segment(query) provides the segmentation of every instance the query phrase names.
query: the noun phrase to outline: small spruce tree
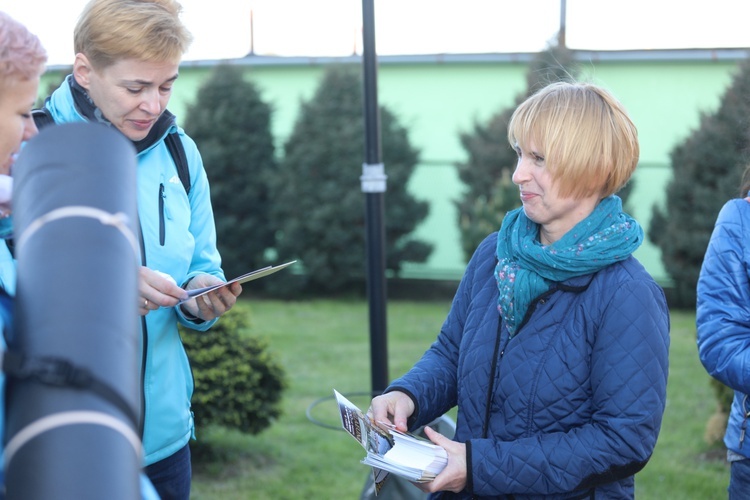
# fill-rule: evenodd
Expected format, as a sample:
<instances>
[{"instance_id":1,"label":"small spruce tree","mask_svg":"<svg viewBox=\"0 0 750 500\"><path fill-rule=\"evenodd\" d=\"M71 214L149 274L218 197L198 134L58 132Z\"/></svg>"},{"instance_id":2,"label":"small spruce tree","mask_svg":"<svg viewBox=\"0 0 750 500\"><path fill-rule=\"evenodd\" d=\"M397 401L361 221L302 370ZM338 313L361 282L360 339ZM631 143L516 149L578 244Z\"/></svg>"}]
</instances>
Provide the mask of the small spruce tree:
<instances>
[{"instance_id":1,"label":"small spruce tree","mask_svg":"<svg viewBox=\"0 0 750 500\"><path fill-rule=\"evenodd\" d=\"M213 424L255 435L268 428L282 413L282 394L288 384L285 370L271 350L266 339L250 335L249 309L239 302L232 310L223 315L220 321L209 332L200 332L180 327L180 335L191 363L195 386L192 402L192 409L195 414L196 426L203 429Z\"/></svg>"},{"instance_id":2,"label":"small spruce tree","mask_svg":"<svg viewBox=\"0 0 750 500\"><path fill-rule=\"evenodd\" d=\"M739 65L738 70L715 112L702 114L698 128L691 133L684 142L676 146L670 154L673 174L666 188L665 205L654 206L648 237L661 251L662 262L673 283L670 306L681 308L691 308L695 305L697 281L705 252L719 211L726 201L738 195L742 173L748 162L748 146L750 142L750 60L745 60Z\"/></svg>"},{"instance_id":3,"label":"small spruce tree","mask_svg":"<svg viewBox=\"0 0 750 500\"><path fill-rule=\"evenodd\" d=\"M298 119L284 147L284 157L271 183L274 225L278 229L276 250L282 260L299 259L304 270L303 283L295 282L295 286L318 292L340 292L361 281L365 273L366 247L365 195L361 190L360 178L364 156L363 92L360 74L351 68L331 67L325 72L313 98L302 103ZM416 200L407 190L407 185L418 161L418 152L409 142L407 131L386 107L380 108L383 161L388 179L384 199L386 251L386 268L398 274L404 262L424 262L431 251L430 245L409 235L428 213L428 203ZM281 288L290 281L288 276L273 279L273 284Z\"/></svg>"},{"instance_id":4,"label":"small spruce tree","mask_svg":"<svg viewBox=\"0 0 750 500\"><path fill-rule=\"evenodd\" d=\"M218 65L198 91L195 103L188 107L185 129L198 145L211 185L211 196L217 231L217 245L222 257L222 266L228 279L266 265L266 251L273 246L274 234L269 219L268 179L277 169L271 125L271 107L263 101L255 84L245 78L243 71L236 66ZM263 285L261 280L254 283L254 288Z\"/></svg>"}]
</instances>

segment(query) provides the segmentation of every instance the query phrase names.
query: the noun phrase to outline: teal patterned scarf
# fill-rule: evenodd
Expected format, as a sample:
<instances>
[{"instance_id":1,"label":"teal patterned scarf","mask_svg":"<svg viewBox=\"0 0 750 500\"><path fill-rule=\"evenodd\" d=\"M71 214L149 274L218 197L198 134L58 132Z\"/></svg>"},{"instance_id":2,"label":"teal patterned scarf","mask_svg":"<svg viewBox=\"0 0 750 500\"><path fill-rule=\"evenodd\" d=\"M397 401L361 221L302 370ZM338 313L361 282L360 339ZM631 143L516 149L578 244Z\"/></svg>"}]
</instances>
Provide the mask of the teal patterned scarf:
<instances>
[{"instance_id":1,"label":"teal patterned scarf","mask_svg":"<svg viewBox=\"0 0 750 500\"><path fill-rule=\"evenodd\" d=\"M527 218L522 207L507 213L498 234L497 249L498 262L495 271L499 292L498 309L506 324L510 334L514 335L532 300L549 289L553 282L561 282L571 278L591 274L612 264L626 259L642 244L644 235L641 226L631 217L622 211L622 204L619 197L612 195L602 200L590 215L575 226L558 241L546 246L539 241L539 225Z\"/></svg>"}]
</instances>

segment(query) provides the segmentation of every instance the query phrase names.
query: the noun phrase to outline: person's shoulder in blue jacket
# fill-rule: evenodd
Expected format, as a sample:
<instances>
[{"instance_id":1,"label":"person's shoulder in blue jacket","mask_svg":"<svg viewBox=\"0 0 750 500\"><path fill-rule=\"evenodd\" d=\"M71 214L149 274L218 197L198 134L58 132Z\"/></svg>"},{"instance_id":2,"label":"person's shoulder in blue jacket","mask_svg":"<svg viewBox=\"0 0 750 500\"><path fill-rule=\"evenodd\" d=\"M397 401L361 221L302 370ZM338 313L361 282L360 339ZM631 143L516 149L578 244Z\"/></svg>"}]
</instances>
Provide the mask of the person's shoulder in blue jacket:
<instances>
[{"instance_id":1,"label":"person's shoulder in blue jacket","mask_svg":"<svg viewBox=\"0 0 750 500\"><path fill-rule=\"evenodd\" d=\"M700 360L710 375L735 391L724 437L728 460L731 465L729 490L730 498L741 498L750 488L750 441L745 438L750 412L750 379L747 375L747 368L750 364L750 249L749 244L750 227L750 166L744 172L739 192L741 197L727 201L718 214L703 260L697 284L696 311L697 344Z\"/></svg>"}]
</instances>

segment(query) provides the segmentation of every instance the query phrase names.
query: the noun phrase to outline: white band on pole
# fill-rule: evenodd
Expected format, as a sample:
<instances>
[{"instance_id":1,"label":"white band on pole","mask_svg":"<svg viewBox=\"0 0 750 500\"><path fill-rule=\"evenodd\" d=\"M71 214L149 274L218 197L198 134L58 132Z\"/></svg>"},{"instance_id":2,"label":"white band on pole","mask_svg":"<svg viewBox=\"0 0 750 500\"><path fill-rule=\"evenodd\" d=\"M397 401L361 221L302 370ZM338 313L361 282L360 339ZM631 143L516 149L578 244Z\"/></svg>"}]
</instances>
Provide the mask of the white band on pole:
<instances>
[{"instance_id":1,"label":"white band on pole","mask_svg":"<svg viewBox=\"0 0 750 500\"><path fill-rule=\"evenodd\" d=\"M112 226L121 232L129 242L134 251L135 255L139 255L139 243L135 236L127 226L127 215L120 213L112 214L97 208L86 206L66 206L50 211L34 220L20 236L17 242L19 250L29 238L42 227L46 224L53 221L70 217L88 217L98 220L104 225Z\"/></svg>"},{"instance_id":2,"label":"white band on pole","mask_svg":"<svg viewBox=\"0 0 750 500\"><path fill-rule=\"evenodd\" d=\"M90 424L108 427L123 435L133 448L140 460L141 454L141 442L139 437L130 427L120 420L108 414L92 411L71 411L46 416L31 423L16 433L8 443L4 451L4 457L6 469L11 462L15 453L31 440L44 433L64 426Z\"/></svg>"},{"instance_id":3,"label":"white band on pole","mask_svg":"<svg viewBox=\"0 0 750 500\"><path fill-rule=\"evenodd\" d=\"M386 191L386 182L387 176L384 172L384 164L369 164L365 163L363 166L363 173L360 178L361 182L361 191L365 193L378 193Z\"/></svg>"}]
</instances>

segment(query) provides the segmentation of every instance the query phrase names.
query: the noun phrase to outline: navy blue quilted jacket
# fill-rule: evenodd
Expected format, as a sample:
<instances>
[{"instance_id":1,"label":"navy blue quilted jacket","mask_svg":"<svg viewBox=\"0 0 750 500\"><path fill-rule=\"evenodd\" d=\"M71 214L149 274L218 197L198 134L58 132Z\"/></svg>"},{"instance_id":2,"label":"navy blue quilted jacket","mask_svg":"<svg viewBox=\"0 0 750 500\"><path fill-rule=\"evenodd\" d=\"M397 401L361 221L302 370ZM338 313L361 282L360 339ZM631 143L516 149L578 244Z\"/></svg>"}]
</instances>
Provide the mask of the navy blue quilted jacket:
<instances>
[{"instance_id":1,"label":"navy blue quilted jacket","mask_svg":"<svg viewBox=\"0 0 750 500\"><path fill-rule=\"evenodd\" d=\"M720 212L705 255L697 287L697 305L696 309L697 339L700 358L708 373L736 391L724 440L728 449L746 457L750 458L750 432L743 438L742 427L748 425L746 416L750 410L750 403L747 396L750 392L750 284L750 203L741 198L727 202Z\"/></svg>"},{"instance_id":2,"label":"navy blue quilted jacket","mask_svg":"<svg viewBox=\"0 0 750 500\"><path fill-rule=\"evenodd\" d=\"M406 375L392 383L388 390L402 390L413 398L416 408L409 423L411 429L428 423L458 404L456 441L466 443L468 476L466 489L457 495L443 491L437 498L594 498L621 499L634 497L634 474L642 469L652 454L660 428L665 403L668 364L669 316L664 293L634 257L610 266L594 274L559 283L532 303L524 323L511 339L497 311L498 290L494 276L496 232L481 244L469 263L437 340Z\"/></svg>"}]
</instances>

